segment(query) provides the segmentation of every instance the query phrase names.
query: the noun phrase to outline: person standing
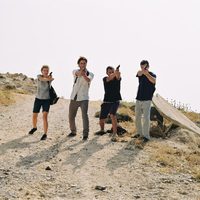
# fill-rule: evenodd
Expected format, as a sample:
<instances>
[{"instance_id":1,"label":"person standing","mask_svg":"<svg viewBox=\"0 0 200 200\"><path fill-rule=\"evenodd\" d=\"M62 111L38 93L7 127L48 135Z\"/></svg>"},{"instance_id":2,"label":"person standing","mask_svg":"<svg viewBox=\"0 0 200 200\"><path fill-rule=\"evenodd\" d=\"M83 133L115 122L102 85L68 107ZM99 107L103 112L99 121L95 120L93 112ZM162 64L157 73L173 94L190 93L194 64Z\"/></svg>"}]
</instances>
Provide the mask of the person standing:
<instances>
[{"instance_id":1,"label":"person standing","mask_svg":"<svg viewBox=\"0 0 200 200\"><path fill-rule=\"evenodd\" d=\"M75 118L79 107L81 108L83 124L83 140L87 140L88 139L89 131L89 126L88 111L89 95L88 95L91 82L94 76L94 74L88 71L86 67L87 65L87 59L84 57L80 57L77 62L79 69L73 70L74 82L74 83L70 99L69 110L69 123L71 132L68 136L68 137L72 137L76 136L77 132L75 121Z\"/></svg>"},{"instance_id":2,"label":"person standing","mask_svg":"<svg viewBox=\"0 0 200 200\"><path fill-rule=\"evenodd\" d=\"M117 140L117 119L116 114L120 103L121 97L120 91L121 83L121 74L119 71L119 66L115 71L113 67L109 66L106 68L106 72L107 76L103 78L104 90L105 92L103 102L101 106L100 117L99 123L100 125L101 130L97 132L96 131L96 135L101 135L105 134L104 128L105 124L105 120L107 117L109 113L112 121L112 126L113 132L112 136L111 141L116 142Z\"/></svg>"},{"instance_id":3,"label":"person standing","mask_svg":"<svg viewBox=\"0 0 200 200\"><path fill-rule=\"evenodd\" d=\"M136 138L140 137L144 143L148 142L150 139L149 128L150 130L150 111L152 99L154 92L155 92L156 76L154 73L149 71L149 62L146 60L142 60L140 64L141 69L138 71L136 77L138 77L139 83L136 99L135 112L135 121L137 132L138 133L132 137ZM143 116L143 123L142 120L142 114Z\"/></svg>"},{"instance_id":4,"label":"person standing","mask_svg":"<svg viewBox=\"0 0 200 200\"><path fill-rule=\"evenodd\" d=\"M37 132L37 122L38 114L40 111L40 110L42 106L43 118L43 123L44 133L41 138L41 140L45 140L47 139L48 123L48 115L50 107L50 100L49 91L51 82L55 79L50 75L49 74L49 68L47 65L43 65L41 69L41 74L37 76L37 92L36 97L34 102L33 111L32 121L33 127L29 132L29 134L33 134L36 130Z\"/></svg>"}]
</instances>

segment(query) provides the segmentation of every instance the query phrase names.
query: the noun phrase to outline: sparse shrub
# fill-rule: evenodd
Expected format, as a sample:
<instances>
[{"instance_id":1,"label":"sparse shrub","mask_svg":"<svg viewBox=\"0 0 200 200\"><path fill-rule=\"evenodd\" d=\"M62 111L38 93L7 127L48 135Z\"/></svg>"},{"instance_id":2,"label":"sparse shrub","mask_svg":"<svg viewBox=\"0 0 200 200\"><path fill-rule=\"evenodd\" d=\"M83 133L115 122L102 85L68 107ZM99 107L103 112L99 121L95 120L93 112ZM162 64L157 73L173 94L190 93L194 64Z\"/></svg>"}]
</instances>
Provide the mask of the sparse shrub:
<instances>
[{"instance_id":1,"label":"sparse shrub","mask_svg":"<svg viewBox=\"0 0 200 200\"><path fill-rule=\"evenodd\" d=\"M4 89L7 90L12 90L16 89L16 86L14 85L8 84L4 86Z\"/></svg>"},{"instance_id":2,"label":"sparse shrub","mask_svg":"<svg viewBox=\"0 0 200 200\"><path fill-rule=\"evenodd\" d=\"M132 105L130 108L131 110L135 112L135 105Z\"/></svg>"},{"instance_id":3,"label":"sparse shrub","mask_svg":"<svg viewBox=\"0 0 200 200\"><path fill-rule=\"evenodd\" d=\"M188 161L189 165L194 166L195 165L200 166L200 152L198 151L194 151L196 152L189 153L191 154L187 156L186 159Z\"/></svg>"},{"instance_id":4,"label":"sparse shrub","mask_svg":"<svg viewBox=\"0 0 200 200\"><path fill-rule=\"evenodd\" d=\"M96 112L94 117L97 118L99 118L100 114L100 111L98 111Z\"/></svg>"},{"instance_id":5,"label":"sparse shrub","mask_svg":"<svg viewBox=\"0 0 200 200\"><path fill-rule=\"evenodd\" d=\"M162 129L158 126L155 126L155 125L151 127L150 130L150 135L151 137L160 138L160 137L163 138L165 137L165 135Z\"/></svg>"},{"instance_id":6,"label":"sparse shrub","mask_svg":"<svg viewBox=\"0 0 200 200\"><path fill-rule=\"evenodd\" d=\"M9 91L4 90L0 90L0 104L5 105L9 105L10 103L14 103L15 101L11 92Z\"/></svg>"}]
</instances>

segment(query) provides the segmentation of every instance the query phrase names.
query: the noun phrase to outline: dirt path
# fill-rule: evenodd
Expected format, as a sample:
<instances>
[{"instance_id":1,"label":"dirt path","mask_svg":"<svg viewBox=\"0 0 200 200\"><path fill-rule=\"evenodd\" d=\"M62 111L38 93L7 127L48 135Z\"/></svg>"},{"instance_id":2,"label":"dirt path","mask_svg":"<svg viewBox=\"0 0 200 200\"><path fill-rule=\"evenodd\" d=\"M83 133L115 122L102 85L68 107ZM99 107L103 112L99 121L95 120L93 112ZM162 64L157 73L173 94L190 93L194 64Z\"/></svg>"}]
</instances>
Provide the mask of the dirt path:
<instances>
[{"instance_id":1,"label":"dirt path","mask_svg":"<svg viewBox=\"0 0 200 200\"><path fill-rule=\"evenodd\" d=\"M88 200L98 199L102 200L107 199L113 200L150 199L154 200L157 199L200 199L200 194L199 183L193 181L190 175L170 174L161 173L158 166L154 164L149 164L150 157L149 156L153 148L153 141L146 145L144 150L140 150L135 148L128 143L111 143L108 135L100 136L95 136L94 132L98 130L98 119L93 117L96 111L99 110L99 103L95 102L91 103L89 108L90 122L90 136L88 142L82 142L82 124L80 110L77 117L78 134L75 138L69 139L65 136L69 133L68 118L67 120L69 100L60 100L57 105L52 106L49 118L49 133L48 140L44 141L40 141L42 131L41 114L39 118L38 130L35 134L30 136L27 133L31 127L31 121L33 96L18 96L17 104L6 107L0 105L0 199L65 199L69 200L73 199ZM104 191L95 189L96 186L107 187ZM48 166L52 170L45 170Z\"/></svg>"}]
</instances>

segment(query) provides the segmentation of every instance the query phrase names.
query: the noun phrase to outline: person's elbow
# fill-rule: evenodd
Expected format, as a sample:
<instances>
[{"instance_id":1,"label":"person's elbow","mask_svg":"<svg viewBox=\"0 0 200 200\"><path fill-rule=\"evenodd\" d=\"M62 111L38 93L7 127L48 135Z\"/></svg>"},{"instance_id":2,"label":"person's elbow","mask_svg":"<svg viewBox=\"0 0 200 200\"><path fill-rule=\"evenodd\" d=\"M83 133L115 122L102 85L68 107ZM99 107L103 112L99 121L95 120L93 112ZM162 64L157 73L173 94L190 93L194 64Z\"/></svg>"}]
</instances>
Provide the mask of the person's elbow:
<instances>
[{"instance_id":1,"label":"person's elbow","mask_svg":"<svg viewBox=\"0 0 200 200\"><path fill-rule=\"evenodd\" d=\"M154 84L156 84L156 79L152 79L151 83L152 82Z\"/></svg>"}]
</instances>

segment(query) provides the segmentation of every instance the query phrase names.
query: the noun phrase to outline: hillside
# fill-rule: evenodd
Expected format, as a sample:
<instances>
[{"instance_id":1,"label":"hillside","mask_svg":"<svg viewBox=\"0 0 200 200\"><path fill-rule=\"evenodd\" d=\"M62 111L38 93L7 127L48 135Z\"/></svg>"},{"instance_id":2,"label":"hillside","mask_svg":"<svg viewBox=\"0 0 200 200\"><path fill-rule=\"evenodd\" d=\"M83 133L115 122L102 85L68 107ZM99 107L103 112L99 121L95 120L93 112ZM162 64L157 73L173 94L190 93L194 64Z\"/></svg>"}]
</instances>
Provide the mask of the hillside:
<instances>
[{"instance_id":1,"label":"hillside","mask_svg":"<svg viewBox=\"0 0 200 200\"><path fill-rule=\"evenodd\" d=\"M15 101L13 94L13 93L28 94L34 94L36 91L36 80L35 80L32 78L30 78L25 75L21 73L17 73L13 74L9 73L0 73L0 104L9 105L7 104L14 103Z\"/></svg>"},{"instance_id":2,"label":"hillside","mask_svg":"<svg viewBox=\"0 0 200 200\"><path fill-rule=\"evenodd\" d=\"M136 199L153 200L200 200L200 137L196 134L188 130L179 128L173 129L165 139L159 138L154 138L144 146L138 145L138 141L131 138L135 131L134 126L134 113L126 106L120 107L120 112L128 114L132 117L133 122L124 122L120 124L127 129L128 133L122 137L120 137L116 143L111 142L108 133L100 137L93 134L99 129L98 122L98 118L93 117L100 107L100 102L91 101L89 108L90 130L89 140L86 142L82 142L82 124L80 110L77 116L78 135L74 138L66 138L67 134L70 132L68 122L68 113L69 101L64 99L60 99L57 104L51 107L49 118L49 133L47 141L39 141L43 132L42 125L42 115L39 116L38 132L31 136L27 134L31 127L32 108L35 95L11 93L15 100L15 102L5 105L0 105L0 199L6 200L11 199L41 199L92 200L96 199L103 200L132 200ZM16 84L11 81L9 83L16 86L12 91L18 91ZM105 128L110 129L110 125L108 123ZM19 87L25 89L28 85ZM9 90L4 88L4 92Z\"/></svg>"}]
</instances>

